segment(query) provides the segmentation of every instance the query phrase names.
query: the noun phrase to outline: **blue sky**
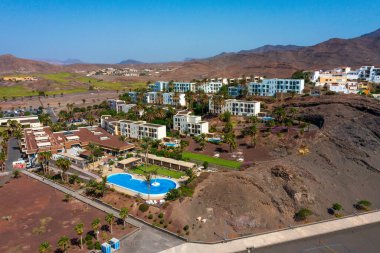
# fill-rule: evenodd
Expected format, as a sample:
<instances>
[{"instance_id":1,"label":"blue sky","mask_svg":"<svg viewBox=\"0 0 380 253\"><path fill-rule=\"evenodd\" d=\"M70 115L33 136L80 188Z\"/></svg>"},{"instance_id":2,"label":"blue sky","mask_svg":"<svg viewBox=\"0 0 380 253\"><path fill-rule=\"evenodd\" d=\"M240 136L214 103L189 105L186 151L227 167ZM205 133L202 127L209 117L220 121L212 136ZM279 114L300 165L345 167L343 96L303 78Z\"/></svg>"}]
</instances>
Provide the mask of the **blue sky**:
<instances>
[{"instance_id":1,"label":"blue sky","mask_svg":"<svg viewBox=\"0 0 380 253\"><path fill-rule=\"evenodd\" d=\"M115 63L125 59L133 59L150 62L181 60L187 57L199 58L211 56L224 52L229 52L255 48L267 44L283 44L312 45L333 37L351 38L380 28L380 0L246 0L175 0L123 0L4 0L0 0L0 54L10 53L22 58L50 58L59 59L76 58L86 62Z\"/></svg>"}]
</instances>

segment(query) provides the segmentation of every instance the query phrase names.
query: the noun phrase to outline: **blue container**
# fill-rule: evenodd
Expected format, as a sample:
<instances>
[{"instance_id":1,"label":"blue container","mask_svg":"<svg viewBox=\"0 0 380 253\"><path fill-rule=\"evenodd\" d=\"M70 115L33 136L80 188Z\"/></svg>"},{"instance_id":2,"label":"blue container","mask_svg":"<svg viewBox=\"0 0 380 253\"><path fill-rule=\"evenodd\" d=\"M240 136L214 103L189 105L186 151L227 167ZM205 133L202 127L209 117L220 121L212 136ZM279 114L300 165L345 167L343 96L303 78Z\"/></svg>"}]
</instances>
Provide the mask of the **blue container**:
<instances>
[{"instance_id":1,"label":"blue container","mask_svg":"<svg viewBox=\"0 0 380 253\"><path fill-rule=\"evenodd\" d=\"M116 250L120 249L120 241L118 239L114 238L113 238L111 239L110 239L109 243L114 250Z\"/></svg>"},{"instance_id":2,"label":"blue container","mask_svg":"<svg viewBox=\"0 0 380 253\"><path fill-rule=\"evenodd\" d=\"M103 243L101 246L101 249L102 253L111 253L111 245L107 243Z\"/></svg>"}]
</instances>

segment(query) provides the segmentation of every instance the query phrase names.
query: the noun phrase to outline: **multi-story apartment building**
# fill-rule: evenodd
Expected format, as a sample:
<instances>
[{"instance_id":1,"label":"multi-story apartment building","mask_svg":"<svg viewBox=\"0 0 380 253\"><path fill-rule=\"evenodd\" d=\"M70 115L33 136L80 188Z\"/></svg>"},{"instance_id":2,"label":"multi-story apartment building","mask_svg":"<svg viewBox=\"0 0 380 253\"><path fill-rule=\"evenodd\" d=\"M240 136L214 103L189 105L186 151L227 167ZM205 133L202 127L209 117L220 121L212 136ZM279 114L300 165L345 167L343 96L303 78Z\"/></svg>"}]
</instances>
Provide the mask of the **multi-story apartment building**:
<instances>
[{"instance_id":1,"label":"multi-story apartment building","mask_svg":"<svg viewBox=\"0 0 380 253\"><path fill-rule=\"evenodd\" d=\"M181 134L196 135L204 134L208 133L209 127L209 126L208 122L204 121L202 121L201 116L190 115L190 112L186 111L181 111L174 115L173 118L173 128L174 130L178 130Z\"/></svg>"},{"instance_id":2,"label":"multi-story apartment building","mask_svg":"<svg viewBox=\"0 0 380 253\"><path fill-rule=\"evenodd\" d=\"M322 86L334 84L345 84L347 81L347 74L342 72L339 72L335 73L323 73L319 75L319 79L316 83L316 86Z\"/></svg>"},{"instance_id":3,"label":"multi-story apartment building","mask_svg":"<svg viewBox=\"0 0 380 253\"><path fill-rule=\"evenodd\" d=\"M154 139L159 140L166 137L166 126L164 125L154 124L148 123L145 121L140 121L122 120L118 121L113 119L110 115L101 115L101 127L109 133L113 135L122 135L134 139L141 139L145 137Z\"/></svg>"},{"instance_id":4,"label":"multi-story apartment building","mask_svg":"<svg viewBox=\"0 0 380 253\"><path fill-rule=\"evenodd\" d=\"M190 91L195 92L196 90L195 83L187 82L174 82L173 87L174 85L173 90L175 92L184 93Z\"/></svg>"},{"instance_id":5,"label":"multi-story apartment building","mask_svg":"<svg viewBox=\"0 0 380 253\"><path fill-rule=\"evenodd\" d=\"M241 86L232 86L228 87L228 94L230 97L235 98L239 96L243 95L243 94L245 87Z\"/></svg>"},{"instance_id":6,"label":"multi-story apartment building","mask_svg":"<svg viewBox=\"0 0 380 253\"><path fill-rule=\"evenodd\" d=\"M370 82L379 83L380 83L380 68L375 68L374 66L371 70L369 80Z\"/></svg>"},{"instance_id":7,"label":"multi-story apartment building","mask_svg":"<svg viewBox=\"0 0 380 253\"><path fill-rule=\"evenodd\" d=\"M151 85L151 87L152 91L159 92L164 92L169 90L169 82L163 81L158 81Z\"/></svg>"},{"instance_id":8,"label":"multi-story apartment building","mask_svg":"<svg viewBox=\"0 0 380 253\"><path fill-rule=\"evenodd\" d=\"M304 80L302 79L265 79L260 83L252 82L248 84L248 94L252 95L265 96L273 96L277 93L289 93L294 92L298 94L301 94L304 88Z\"/></svg>"},{"instance_id":9,"label":"multi-story apartment building","mask_svg":"<svg viewBox=\"0 0 380 253\"><path fill-rule=\"evenodd\" d=\"M159 96L158 92L148 92L146 93L145 94L145 102L149 104L156 104L158 101L158 96Z\"/></svg>"},{"instance_id":10,"label":"multi-story apartment building","mask_svg":"<svg viewBox=\"0 0 380 253\"><path fill-rule=\"evenodd\" d=\"M109 99L107 100L108 104L112 110L116 110L117 113L121 112L125 112L126 113L132 108L137 105L135 104L126 104L125 101L121 100L111 99Z\"/></svg>"},{"instance_id":11,"label":"multi-story apartment building","mask_svg":"<svg viewBox=\"0 0 380 253\"><path fill-rule=\"evenodd\" d=\"M198 87L199 90L203 90L205 93L212 94L218 93L222 87L224 85L222 81L209 81L211 82L206 82L202 84Z\"/></svg>"},{"instance_id":12,"label":"multi-story apartment building","mask_svg":"<svg viewBox=\"0 0 380 253\"><path fill-rule=\"evenodd\" d=\"M148 123L145 121L139 121L121 120L120 122L119 120L120 128L120 134L129 138L139 139L148 138L154 139L156 140L160 140L165 137L166 137L166 126L164 125L154 124Z\"/></svg>"},{"instance_id":13,"label":"multi-story apartment building","mask_svg":"<svg viewBox=\"0 0 380 253\"><path fill-rule=\"evenodd\" d=\"M170 92L166 93L162 93L163 103L165 105L171 105L175 106L178 105L182 106L186 106L186 95L183 93L177 93L177 94L173 92Z\"/></svg>"},{"instance_id":14,"label":"multi-story apartment building","mask_svg":"<svg viewBox=\"0 0 380 253\"><path fill-rule=\"evenodd\" d=\"M0 118L0 126L9 126L8 121L17 121L23 127L28 127L32 128L41 127L42 125L39 120L38 116L32 115L33 116L28 116L12 117L8 117Z\"/></svg>"},{"instance_id":15,"label":"multi-story apartment building","mask_svg":"<svg viewBox=\"0 0 380 253\"><path fill-rule=\"evenodd\" d=\"M254 115L256 116L259 112L260 114L260 102L256 101L246 101L233 99L229 99L225 100L223 104L219 106L215 106L213 102L212 97L209 101L209 112L217 114L221 114L228 111L229 112L233 115L240 116L250 116Z\"/></svg>"}]
</instances>

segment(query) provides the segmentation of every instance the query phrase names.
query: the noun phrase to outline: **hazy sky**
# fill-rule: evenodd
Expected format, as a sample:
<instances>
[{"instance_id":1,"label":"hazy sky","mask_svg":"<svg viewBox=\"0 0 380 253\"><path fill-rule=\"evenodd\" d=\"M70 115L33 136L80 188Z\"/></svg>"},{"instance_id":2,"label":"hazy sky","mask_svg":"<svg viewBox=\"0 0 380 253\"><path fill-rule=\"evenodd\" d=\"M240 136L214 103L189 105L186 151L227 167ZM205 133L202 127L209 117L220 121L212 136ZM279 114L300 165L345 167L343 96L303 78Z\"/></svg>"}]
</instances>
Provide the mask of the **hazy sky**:
<instances>
[{"instance_id":1,"label":"hazy sky","mask_svg":"<svg viewBox=\"0 0 380 253\"><path fill-rule=\"evenodd\" d=\"M211 56L221 53L255 48L267 44L283 44L312 45L332 37L351 38L380 28L380 0L233 0L229 1L221 0L145 0L124 1L107 0L0 0L0 54L10 53L22 58L50 58L59 59L76 58L86 62L94 62L115 63L125 59L133 59L150 62L181 60L187 57L198 58Z\"/></svg>"}]
</instances>

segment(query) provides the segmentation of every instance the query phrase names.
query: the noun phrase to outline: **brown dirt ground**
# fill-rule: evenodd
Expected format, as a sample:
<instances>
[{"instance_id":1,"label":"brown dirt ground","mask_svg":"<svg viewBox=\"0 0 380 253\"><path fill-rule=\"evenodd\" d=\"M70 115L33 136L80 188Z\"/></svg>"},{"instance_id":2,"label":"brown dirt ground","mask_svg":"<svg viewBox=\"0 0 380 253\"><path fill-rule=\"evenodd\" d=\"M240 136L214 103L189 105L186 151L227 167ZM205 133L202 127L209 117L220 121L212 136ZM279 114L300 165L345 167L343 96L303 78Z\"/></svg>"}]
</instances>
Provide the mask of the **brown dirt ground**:
<instances>
[{"instance_id":1,"label":"brown dirt ground","mask_svg":"<svg viewBox=\"0 0 380 253\"><path fill-rule=\"evenodd\" d=\"M57 242L60 237L65 235L74 240L77 236L74 230L74 226L80 222L84 223L84 236L91 231L91 223L93 219L97 218L101 219L102 224L106 224L104 220L105 213L76 200L72 198L69 203L63 202L64 194L44 184L23 175L20 179L11 179L9 183L0 188L0 217L11 216L10 221L0 219L0 251L9 253L20 252L38 252L38 248L41 242L46 241L50 242L54 251L57 246ZM122 230L122 225L113 225L113 235L117 238L131 232L134 228L129 226L124 230ZM77 245L72 245L69 252L87 252L88 250L80 250ZM111 234L106 232L108 237L111 238ZM45 226L41 225L45 222Z\"/></svg>"},{"instance_id":2,"label":"brown dirt ground","mask_svg":"<svg viewBox=\"0 0 380 253\"><path fill-rule=\"evenodd\" d=\"M326 210L337 202L343 205L344 209L341 214L345 215L357 212L353 205L359 200L366 199L372 202L371 210L380 208L380 136L380 105L378 101L358 96L344 97L340 96L326 97L317 100L313 98L294 101L293 105L298 105L301 114L322 116L324 120L323 127L295 141L290 137L284 136L280 138L276 135L270 137L265 145L275 159L268 161L258 161L254 167L244 171L223 171L212 173L197 186L193 197L175 201L167 210L170 219L181 228L187 223L191 228L189 237L194 240L204 240L208 241L219 240L223 237L233 237L281 228L302 223L294 221L294 215L301 207L309 208L314 213L306 220L309 222L333 218ZM299 156L298 151L301 144L306 144L311 153ZM208 219L205 224L195 221L198 216Z\"/></svg>"}]
</instances>

